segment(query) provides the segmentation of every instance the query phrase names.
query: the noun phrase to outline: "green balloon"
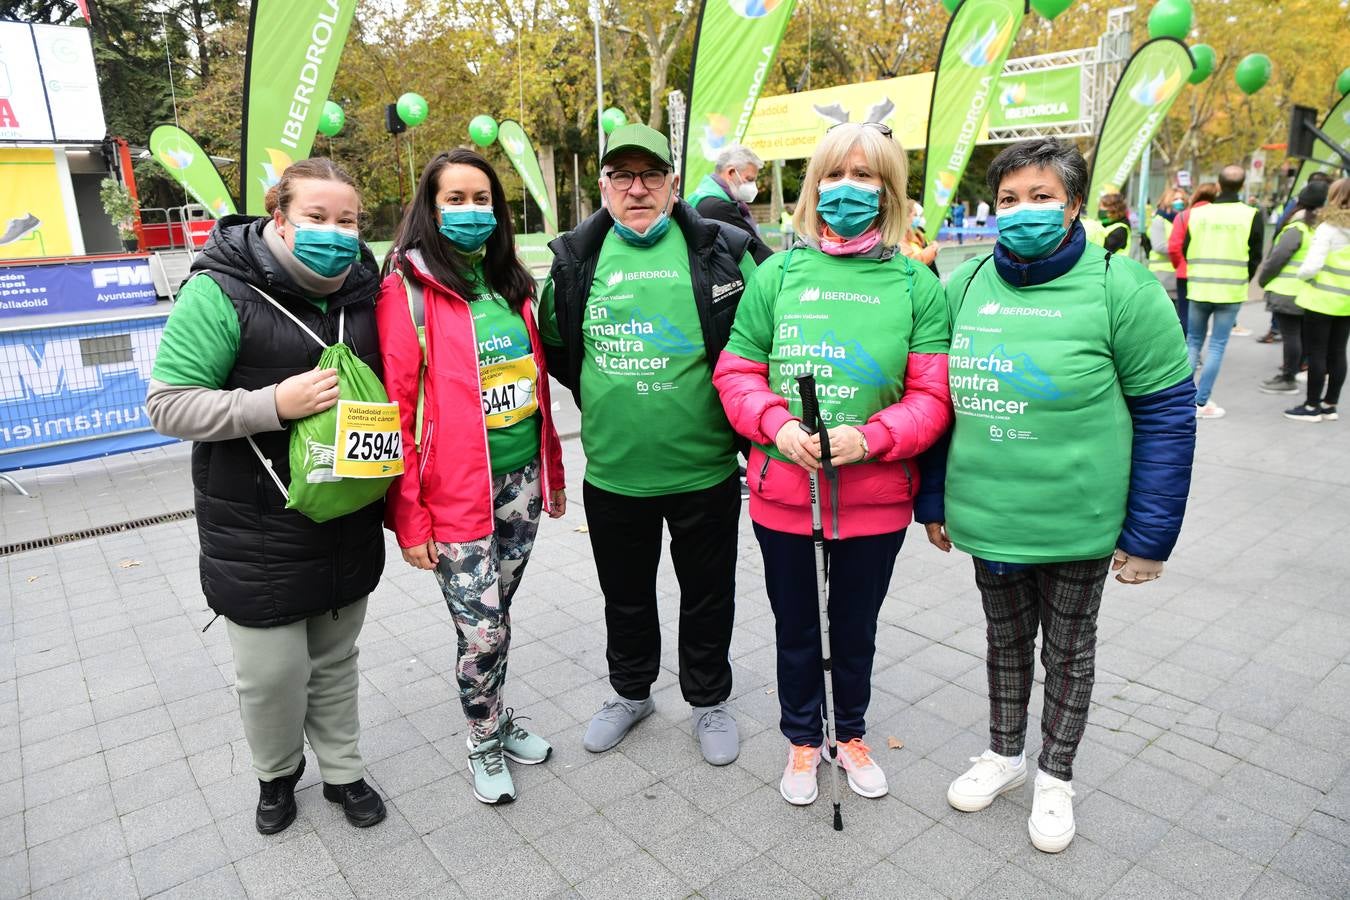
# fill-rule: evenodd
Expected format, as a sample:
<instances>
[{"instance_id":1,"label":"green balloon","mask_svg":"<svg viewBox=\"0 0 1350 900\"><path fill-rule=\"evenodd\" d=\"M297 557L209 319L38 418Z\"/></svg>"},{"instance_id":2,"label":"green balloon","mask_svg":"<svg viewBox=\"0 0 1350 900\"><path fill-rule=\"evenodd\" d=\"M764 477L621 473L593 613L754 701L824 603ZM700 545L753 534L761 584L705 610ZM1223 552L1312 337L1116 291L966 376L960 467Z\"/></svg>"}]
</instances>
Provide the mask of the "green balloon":
<instances>
[{"instance_id":1,"label":"green balloon","mask_svg":"<svg viewBox=\"0 0 1350 900\"><path fill-rule=\"evenodd\" d=\"M954 13L959 6L962 0L942 0L943 5L950 13Z\"/></svg>"},{"instance_id":2,"label":"green balloon","mask_svg":"<svg viewBox=\"0 0 1350 900\"><path fill-rule=\"evenodd\" d=\"M1251 95L1258 91L1269 81L1272 71L1272 64L1270 58L1264 54L1254 53L1243 58L1239 63L1235 71L1235 81L1238 87L1247 95Z\"/></svg>"},{"instance_id":3,"label":"green balloon","mask_svg":"<svg viewBox=\"0 0 1350 900\"><path fill-rule=\"evenodd\" d=\"M488 147L496 140L498 133L498 124L494 118L485 114L481 114L470 120L468 128L469 134L474 143L481 147Z\"/></svg>"},{"instance_id":4,"label":"green balloon","mask_svg":"<svg viewBox=\"0 0 1350 900\"><path fill-rule=\"evenodd\" d=\"M1053 19L1072 5L1073 0L1031 0L1031 5L1040 15L1049 20Z\"/></svg>"},{"instance_id":5,"label":"green balloon","mask_svg":"<svg viewBox=\"0 0 1350 900\"><path fill-rule=\"evenodd\" d=\"M345 124L345 115L343 109L336 103L330 100L325 102L317 128L320 133L330 138L338 134Z\"/></svg>"},{"instance_id":6,"label":"green balloon","mask_svg":"<svg viewBox=\"0 0 1350 900\"><path fill-rule=\"evenodd\" d=\"M1336 82L1336 87L1339 94L1344 95L1350 92L1350 68L1346 68L1339 75Z\"/></svg>"},{"instance_id":7,"label":"green balloon","mask_svg":"<svg viewBox=\"0 0 1350 900\"><path fill-rule=\"evenodd\" d=\"M426 120L429 110L427 101L417 93L407 92L398 98L396 106L397 112L402 121L410 127L415 127Z\"/></svg>"},{"instance_id":8,"label":"green balloon","mask_svg":"<svg viewBox=\"0 0 1350 900\"><path fill-rule=\"evenodd\" d=\"M1190 0L1159 0L1150 13L1148 19L1148 33L1151 38L1170 37L1184 41L1191 29L1193 12Z\"/></svg>"},{"instance_id":9,"label":"green balloon","mask_svg":"<svg viewBox=\"0 0 1350 900\"><path fill-rule=\"evenodd\" d=\"M1211 46L1204 44L1197 44L1189 49L1195 62L1195 68L1187 80L1192 84L1198 84L1204 81L1213 71L1215 59L1215 52Z\"/></svg>"},{"instance_id":10,"label":"green balloon","mask_svg":"<svg viewBox=\"0 0 1350 900\"><path fill-rule=\"evenodd\" d=\"M611 133L617 128L627 124L627 117L623 110L615 107L610 107L603 111L601 118L601 122L604 132L607 134Z\"/></svg>"}]
</instances>

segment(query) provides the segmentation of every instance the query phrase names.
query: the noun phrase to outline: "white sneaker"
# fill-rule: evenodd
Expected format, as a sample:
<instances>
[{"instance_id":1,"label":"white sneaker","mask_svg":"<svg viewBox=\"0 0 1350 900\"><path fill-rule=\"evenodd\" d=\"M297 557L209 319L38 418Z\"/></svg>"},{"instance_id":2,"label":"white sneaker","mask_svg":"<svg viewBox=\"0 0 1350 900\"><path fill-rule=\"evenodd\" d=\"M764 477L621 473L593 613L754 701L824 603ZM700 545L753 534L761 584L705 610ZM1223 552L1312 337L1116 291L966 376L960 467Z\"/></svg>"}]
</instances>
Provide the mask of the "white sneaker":
<instances>
[{"instance_id":1,"label":"white sneaker","mask_svg":"<svg viewBox=\"0 0 1350 900\"><path fill-rule=\"evenodd\" d=\"M837 744L839 762L846 772L849 787L856 793L866 798L880 798L888 793L887 781L884 773L870 755L870 749L861 738L855 738L849 741Z\"/></svg>"},{"instance_id":2,"label":"white sneaker","mask_svg":"<svg viewBox=\"0 0 1350 900\"><path fill-rule=\"evenodd\" d=\"M1055 778L1039 770L1036 777L1032 812L1028 820L1028 831L1033 846L1042 852L1057 853L1067 848L1075 835L1076 831L1073 814L1072 799L1075 795L1070 782Z\"/></svg>"},{"instance_id":3,"label":"white sneaker","mask_svg":"<svg viewBox=\"0 0 1350 900\"><path fill-rule=\"evenodd\" d=\"M1015 790L1024 784L1027 773L1027 766L1024 755L1020 756L1016 765L1011 764L1008 759L987 749L983 754L970 760L974 765L950 784L946 798L953 808L966 812L975 812L987 808L997 796Z\"/></svg>"},{"instance_id":4,"label":"white sneaker","mask_svg":"<svg viewBox=\"0 0 1350 900\"><path fill-rule=\"evenodd\" d=\"M817 799L818 791L816 772L821 760L821 750L817 747L790 745L789 759L780 782L780 794L790 804L802 806L811 804Z\"/></svg>"},{"instance_id":5,"label":"white sneaker","mask_svg":"<svg viewBox=\"0 0 1350 900\"><path fill-rule=\"evenodd\" d=\"M1234 325L1232 328L1230 333L1232 336L1243 337L1252 335L1252 330L1240 325Z\"/></svg>"},{"instance_id":6,"label":"white sneaker","mask_svg":"<svg viewBox=\"0 0 1350 900\"><path fill-rule=\"evenodd\" d=\"M1308 374L1306 370L1302 370L1295 374L1294 378L1296 382L1302 383L1306 383L1307 381Z\"/></svg>"},{"instance_id":7,"label":"white sneaker","mask_svg":"<svg viewBox=\"0 0 1350 900\"><path fill-rule=\"evenodd\" d=\"M1218 419L1226 416L1226 411L1211 400L1202 406L1196 406L1196 417L1199 419Z\"/></svg>"}]
</instances>

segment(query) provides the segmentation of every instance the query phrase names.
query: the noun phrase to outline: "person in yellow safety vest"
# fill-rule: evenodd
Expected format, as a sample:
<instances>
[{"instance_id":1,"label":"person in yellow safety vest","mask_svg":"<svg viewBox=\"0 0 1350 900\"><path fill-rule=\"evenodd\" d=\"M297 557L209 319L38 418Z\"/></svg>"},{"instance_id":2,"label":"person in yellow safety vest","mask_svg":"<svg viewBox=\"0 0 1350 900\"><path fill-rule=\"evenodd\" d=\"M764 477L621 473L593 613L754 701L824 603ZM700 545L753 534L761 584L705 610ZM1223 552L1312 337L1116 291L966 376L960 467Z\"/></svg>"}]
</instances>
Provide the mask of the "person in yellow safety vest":
<instances>
[{"instance_id":1,"label":"person in yellow safety vest","mask_svg":"<svg viewBox=\"0 0 1350 900\"><path fill-rule=\"evenodd\" d=\"M1099 246L1103 246L1105 239L1105 230L1099 221L1086 216L1081 216L1080 223L1084 229L1086 240Z\"/></svg>"},{"instance_id":2,"label":"person in yellow safety vest","mask_svg":"<svg viewBox=\"0 0 1350 900\"><path fill-rule=\"evenodd\" d=\"M1287 411L1283 414L1291 420L1313 422L1338 419L1337 402L1347 374L1347 345L1350 341L1350 178L1342 178L1331 184L1326 205L1306 256L1298 270L1298 277L1309 282L1299 293L1296 302L1304 311L1304 341L1309 359L1306 402Z\"/></svg>"},{"instance_id":3,"label":"person in yellow safety vest","mask_svg":"<svg viewBox=\"0 0 1350 900\"><path fill-rule=\"evenodd\" d=\"M782 250L790 249L794 243L795 231L793 224L793 217L795 210L794 205L790 204L785 204L780 217L780 229L783 241Z\"/></svg>"},{"instance_id":4,"label":"person in yellow safety vest","mask_svg":"<svg viewBox=\"0 0 1350 900\"><path fill-rule=\"evenodd\" d=\"M1197 417L1215 420L1226 412L1211 400L1211 395L1220 370L1228 339L1235 326L1240 305L1247 299L1248 287L1263 257L1264 224L1258 209L1242 202L1239 193L1245 180L1245 170L1239 165L1229 165L1219 175L1220 194L1214 202L1191 210L1182 250L1187 266L1189 316L1187 339L1192 367L1200 362L1211 320L1213 325L1197 386Z\"/></svg>"},{"instance_id":5,"label":"person in yellow safety vest","mask_svg":"<svg viewBox=\"0 0 1350 900\"><path fill-rule=\"evenodd\" d=\"M1304 353L1302 335L1304 311L1295 301L1307 284L1298 277L1298 272L1309 252L1318 211L1327 203L1327 183L1310 182L1299 194L1295 205L1289 213L1257 275L1258 283L1264 288L1267 308L1273 315L1282 338L1283 360L1278 373L1260 383L1259 389L1264 393L1279 394L1295 394L1299 389L1295 378L1300 368Z\"/></svg>"},{"instance_id":6,"label":"person in yellow safety vest","mask_svg":"<svg viewBox=\"0 0 1350 900\"><path fill-rule=\"evenodd\" d=\"M1160 197L1150 222L1147 234L1148 242L1147 266L1163 285L1174 302L1177 294L1176 271L1170 260L1167 248L1172 233L1174 218L1187 207L1185 190L1174 186L1165 190Z\"/></svg>"},{"instance_id":7,"label":"person in yellow safety vest","mask_svg":"<svg viewBox=\"0 0 1350 900\"><path fill-rule=\"evenodd\" d=\"M1132 247L1132 237L1129 221L1129 208L1123 195L1119 193L1106 193L1099 198L1098 217L1103 230L1102 246L1109 252L1129 255Z\"/></svg>"}]
</instances>

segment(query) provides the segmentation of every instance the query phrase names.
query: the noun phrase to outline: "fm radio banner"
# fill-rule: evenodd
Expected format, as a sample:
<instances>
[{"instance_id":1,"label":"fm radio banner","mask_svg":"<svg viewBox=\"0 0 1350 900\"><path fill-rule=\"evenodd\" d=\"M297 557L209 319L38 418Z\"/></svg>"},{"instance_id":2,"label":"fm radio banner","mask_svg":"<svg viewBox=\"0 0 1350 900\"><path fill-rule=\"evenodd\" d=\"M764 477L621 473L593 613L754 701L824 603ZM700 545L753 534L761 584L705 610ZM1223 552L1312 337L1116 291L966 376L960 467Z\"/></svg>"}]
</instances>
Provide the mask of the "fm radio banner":
<instances>
[{"instance_id":1,"label":"fm radio banner","mask_svg":"<svg viewBox=\"0 0 1350 900\"><path fill-rule=\"evenodd\" d=\"M104 262L0 267L0 319L36 314L63 313L141 307L156 304L157 298L148 262L143 259L120 259Z\"/></svg>"}]
</instances>

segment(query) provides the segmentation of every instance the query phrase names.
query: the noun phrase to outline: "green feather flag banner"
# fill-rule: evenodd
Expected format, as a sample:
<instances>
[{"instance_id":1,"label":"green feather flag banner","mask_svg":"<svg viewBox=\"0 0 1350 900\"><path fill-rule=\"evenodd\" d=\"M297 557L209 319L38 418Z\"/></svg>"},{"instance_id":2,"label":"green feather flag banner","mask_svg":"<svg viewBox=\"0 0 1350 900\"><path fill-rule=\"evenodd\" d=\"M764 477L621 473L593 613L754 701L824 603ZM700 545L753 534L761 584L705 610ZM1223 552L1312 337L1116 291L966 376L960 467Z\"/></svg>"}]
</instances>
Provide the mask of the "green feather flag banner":
<instances>
[{"instance_id":1,"label":"green feather flag banner","mask_svg":"<svg viewBox=\"0 0 1350 900\"><path fill-rule=\"evenodd\" d=\"M934 82L927 137L923 197L924 220L934 231L944 219L990 109L996 101L1000 74L1027 10L1024 0L964 0L950 19L939 55Z\"/></svg>"},{"instance_id":2,"label":"green feather flag banner","mask_svg":"<svg viewBox=\"0 0 1350 900\"><path fill-rule=\"evenodd\" d=\"M190 135L173 125L160 125L152 132L149 139L149 148L155 160L163 166L170 176L180 183L191 196L217 219L236 212L235 204L218 171L211 161L209 156Z\"/></svg>"},{"instance_id":3,"label":"green feather flag banner","mask_svg":"<svg viewBox=\"0 0 1350 900\"><path fill-rule=\"evenodd\" d=\"M241 141L240 204L248 215L262 215L266 191L292 162L308 157L334 78L356 5L356 0L253 0L245 65L243 121Z\"/></svg>"},{"instance_id":4,"label":"green feather flag banner","mask_svg":"<svg viewBox=\"0 0 1350 900\"><path fill-rule=\"evenodd\" d=\"M688 196L705 176L713 172L714 160L724 148L741 143L794 8L796 0L705 0L696 32L691 66L683 157L681 161L681 191Z\"/></svg>"},{"instance_id":5,"label":"green feather flag banner","mask_svg":"<svg viewBox=\"0 0 1350 900\"><path fill-rule=\"evenodd\" d=\"M1106 193L1121 192L1135 169L1142 153L1156 134L1176 98L1187 84L1196 64L1186 45L1170 36L1148 41L1136 51L1124 70L1105 113L1094 151L1084 214L1090 217L1097 216L1099 198Z\"/></svg>"},{"instance_id":6,"label":"green feather flag banner","mask_svg":"<svg viewBox=\"0 0 1350 900\"><path fill-rule=\"evenodd\" d=\"M550 233L556 234L558 230L557 214L551 201L537 155L530 139L518 122L507 118L498 125L497 141L520 176L525 187L541 211Z\"/></svg>"}]
</instances>

